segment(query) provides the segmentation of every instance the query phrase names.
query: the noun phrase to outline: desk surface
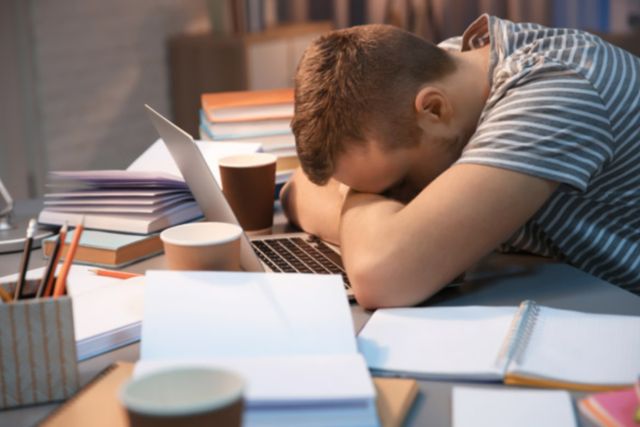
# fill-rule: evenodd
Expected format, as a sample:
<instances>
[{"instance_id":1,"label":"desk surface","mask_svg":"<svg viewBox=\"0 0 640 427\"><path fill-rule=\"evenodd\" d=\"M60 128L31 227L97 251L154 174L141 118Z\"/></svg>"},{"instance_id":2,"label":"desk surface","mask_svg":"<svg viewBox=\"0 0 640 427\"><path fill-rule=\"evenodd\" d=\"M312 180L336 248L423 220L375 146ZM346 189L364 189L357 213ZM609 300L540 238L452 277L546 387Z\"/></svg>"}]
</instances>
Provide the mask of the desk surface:
<instances>
[{"instance_id":1,"label":"desk surface","mask_svg":"<svg viewBox=\"0 0 640 427\"><path fill-rule=\"evenodd\" d=\"M529 256L493 254L485 259L467 274L464 283L444 289L429 301L429 305L444 306L477 305L518 305L523 299L532 299L546 306L597 313L640 315L640 297L616 287L567 265ZM446 426L451 424L451 388L458 383L443 381L419 381L421 391L407 421L407 426ZM87 382L105 367L117 360L136 361L139 356L139 344L133 344L79 363L79 371L82 384ZM29 426L35 424L55 408L56 403L10 410L0 412L0 426ZM0 257L0 276L13 273L19 262L20 254L5 254ZM128 270L137 272L164 267L164 258L160 256L130 266ZM359 332L371 314L354 303L351 307L355 328ZM32 267L44 264L42 253L38 248L32 256ZM480 387L504 387L499 384L481 384ZM581 417L581 425L589 425L586 419ZM571 393L577 398L583 393Z\"/></svg>"}]
</instances>

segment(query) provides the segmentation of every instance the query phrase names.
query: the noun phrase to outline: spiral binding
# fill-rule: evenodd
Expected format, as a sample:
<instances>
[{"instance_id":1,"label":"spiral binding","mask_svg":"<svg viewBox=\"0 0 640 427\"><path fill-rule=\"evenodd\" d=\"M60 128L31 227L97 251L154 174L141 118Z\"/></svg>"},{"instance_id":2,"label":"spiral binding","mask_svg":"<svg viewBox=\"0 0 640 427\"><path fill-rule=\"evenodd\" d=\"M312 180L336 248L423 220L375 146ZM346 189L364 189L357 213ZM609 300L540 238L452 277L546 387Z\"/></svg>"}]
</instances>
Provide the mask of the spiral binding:
<instances>
[{"instance_id":1,"label":"spiral binding","mask_svg":"<svg viewBox=\"0 0 640 427\"><path fill-rule=\"evenodd\" d=\"M511 325L502 347L497 358L496 365L506 370L510 363L514 361L521 363L532 334L540 312L540 308L535 301L527 300L522 302L518 311Z\"/></svg>"}]
</instances>

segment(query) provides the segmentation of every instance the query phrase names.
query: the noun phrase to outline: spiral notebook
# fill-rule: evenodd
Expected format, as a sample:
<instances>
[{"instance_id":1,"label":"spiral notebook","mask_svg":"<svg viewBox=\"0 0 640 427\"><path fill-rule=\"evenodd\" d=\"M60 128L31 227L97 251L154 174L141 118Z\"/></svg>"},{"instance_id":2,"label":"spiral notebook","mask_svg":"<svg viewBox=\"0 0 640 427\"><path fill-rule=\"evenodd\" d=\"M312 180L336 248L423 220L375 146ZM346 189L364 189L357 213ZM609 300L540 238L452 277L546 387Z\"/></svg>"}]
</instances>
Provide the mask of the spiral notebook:
<instances>
[{"instance_id":1,"label":"spiral notebook","mask_svg":"<svg viewBox=\"0 0 640 427\"><path fill-rule=\"evenodd\" d=\"M640 356L640 317L586 313L540 306L532 301L525 301L518 307L486 307L482 306L397 308L376 310L359 335L358 345L373 372L394 375L439 379L462 379L482 381L503 381L508 384L563 388L588 391L608 390L629 386L635 382L638 373Z\"/></svg>"}]
</instances>

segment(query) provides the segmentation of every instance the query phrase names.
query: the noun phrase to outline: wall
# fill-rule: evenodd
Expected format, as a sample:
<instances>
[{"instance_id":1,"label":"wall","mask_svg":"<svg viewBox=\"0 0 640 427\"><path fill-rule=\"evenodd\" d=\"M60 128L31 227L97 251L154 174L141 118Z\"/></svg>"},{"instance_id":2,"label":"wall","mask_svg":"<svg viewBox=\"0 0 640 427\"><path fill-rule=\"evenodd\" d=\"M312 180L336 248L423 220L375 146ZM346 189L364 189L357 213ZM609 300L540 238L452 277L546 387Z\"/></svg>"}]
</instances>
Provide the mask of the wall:
<instances>
[{"instance_id":1,"label":"wall","mask_svg":"<svg viewBox=\"0 0 640 427\"><path fill-rule=\"evenodd\" d=\"M1 69L9 78L2 78L1 93L9 95L0 98L0 176L16 198L32 197L43 193L47 170L124 168L157 137L145 114L142 104L147 103L170 115L165 41L168 35L208 24L204 0L72 0L38 1L5 0L0 7L2 35L0 47Z\"/></svg>"}]
</instances>

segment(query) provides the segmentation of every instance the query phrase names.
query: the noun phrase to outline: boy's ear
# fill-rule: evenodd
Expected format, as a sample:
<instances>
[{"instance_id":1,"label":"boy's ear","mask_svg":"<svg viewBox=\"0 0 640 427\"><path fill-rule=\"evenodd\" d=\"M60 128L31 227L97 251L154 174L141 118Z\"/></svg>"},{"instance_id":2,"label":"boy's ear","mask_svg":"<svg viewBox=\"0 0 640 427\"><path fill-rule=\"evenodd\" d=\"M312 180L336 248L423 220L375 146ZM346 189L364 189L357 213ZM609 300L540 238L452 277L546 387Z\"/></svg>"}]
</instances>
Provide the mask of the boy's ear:
<instances>
[{"instance_id":1,"label":"boy's ear","mask_svg":"<svg viewBox=\"0 0 640 427\"><path fill-rule=\"evenodd\" d=\"M418 115L431 122L448 122L452 114L452 110L451 105L446 97L441 90L432 86L425 86L420 89L415 98L415 109Z\"/></svg>"}]
</instances>

